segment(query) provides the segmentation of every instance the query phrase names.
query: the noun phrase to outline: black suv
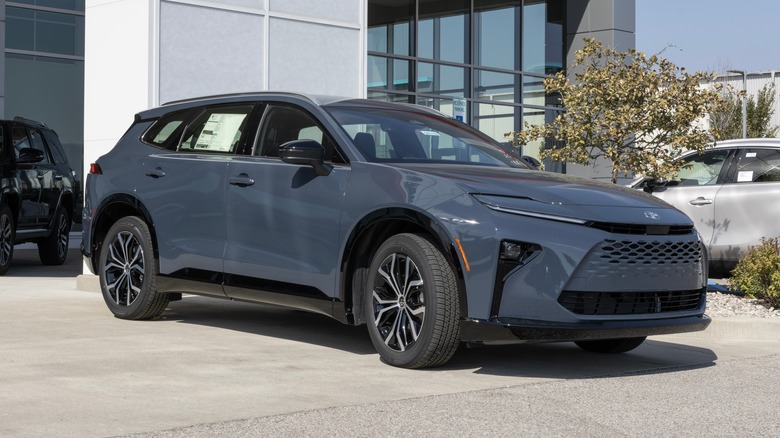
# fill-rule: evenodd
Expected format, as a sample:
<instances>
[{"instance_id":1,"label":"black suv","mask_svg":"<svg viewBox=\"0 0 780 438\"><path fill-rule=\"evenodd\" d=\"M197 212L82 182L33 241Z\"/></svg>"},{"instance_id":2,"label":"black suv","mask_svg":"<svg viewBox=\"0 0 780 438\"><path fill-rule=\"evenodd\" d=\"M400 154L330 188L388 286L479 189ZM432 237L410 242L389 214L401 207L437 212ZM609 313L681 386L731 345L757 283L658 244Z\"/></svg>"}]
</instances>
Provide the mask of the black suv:
<instances>
[{"instance_id":1,"label":"black suv","mask_svg":"<svg viewBox=\"0 0 780 438\"><path fill-rule=\"evenodd\" d=\"M9 269L15 243L37 242L41 263L48 265L62 265L66 259L68 248L68 238L72 219L80 222L81 198L81 185L69 164L57 134L42 123L17 117L12 120L0 120L0 275L4 275Z\"/></svg>"}]
</instances>

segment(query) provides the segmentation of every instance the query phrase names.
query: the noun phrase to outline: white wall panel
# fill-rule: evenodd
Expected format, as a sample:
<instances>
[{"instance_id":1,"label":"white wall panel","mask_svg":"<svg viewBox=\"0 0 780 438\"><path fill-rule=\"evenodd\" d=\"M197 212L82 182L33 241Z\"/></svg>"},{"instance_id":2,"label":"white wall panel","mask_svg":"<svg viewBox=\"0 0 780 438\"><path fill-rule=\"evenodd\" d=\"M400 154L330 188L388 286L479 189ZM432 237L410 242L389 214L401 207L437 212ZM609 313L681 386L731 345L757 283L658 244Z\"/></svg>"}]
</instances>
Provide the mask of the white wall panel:
<instances>
[{"instance_id":1,"label":"white wall panel","mask_svg":"<svg viewBox=\"0 0 780 438\"><path fill-rule=\"evenodd\" d=\"M270 25L269 64L269 89L310 93L360 97L365 85L362 80L361 31L357 29L344 28L271 17Z\"/></svg>"},{"instance_id":2,"label":"white wall panel","mask_svg":"<svg viewBox=\"0 0 780 438\"><path fill-rule=\"evenodd\" d=\"M270 10L273 12L279 12L292 14L319 19L337 21L358 24L362 21L361 12L361 0L335 0L323 1L301 0L270 0Z\"/></svg>"},{"instance_id":3,"label":"white wall panel","mask_svg":"<svg viewBox=\"0 0 780 438\"><path fill-rule=\"evenodd\" d=\"M263 86L264 15L243 13L163 1L160 12L160 25L159 94L161 103L186 98L208 95L261 90Z\"/></svg>"}]
</instances>

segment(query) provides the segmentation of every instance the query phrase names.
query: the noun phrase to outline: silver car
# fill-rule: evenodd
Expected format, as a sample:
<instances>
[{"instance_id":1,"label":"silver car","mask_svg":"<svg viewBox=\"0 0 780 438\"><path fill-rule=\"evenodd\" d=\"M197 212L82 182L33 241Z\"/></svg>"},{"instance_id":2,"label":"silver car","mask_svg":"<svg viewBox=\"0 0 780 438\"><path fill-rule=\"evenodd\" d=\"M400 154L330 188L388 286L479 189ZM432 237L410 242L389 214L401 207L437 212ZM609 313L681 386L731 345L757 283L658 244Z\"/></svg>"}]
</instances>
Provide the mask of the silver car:
<instances>
[{"instance_id":1,"label":"silver car","mask_svg":"<svg viewBox=\"0 0 780 438\"><path fill-rule=\"evenodd\" d=\"M710 275L715 277L726 276L751 246L758 245L762 237L780 237L780 139L739 139L719 142L702 154L690 152L680 157L688 166L680 171L677 177L659 185L642 178L633 182L632 187L642 189L664 200L685 213L693 220L709 251L710 259Z\"/></svg>"}]
</instances>

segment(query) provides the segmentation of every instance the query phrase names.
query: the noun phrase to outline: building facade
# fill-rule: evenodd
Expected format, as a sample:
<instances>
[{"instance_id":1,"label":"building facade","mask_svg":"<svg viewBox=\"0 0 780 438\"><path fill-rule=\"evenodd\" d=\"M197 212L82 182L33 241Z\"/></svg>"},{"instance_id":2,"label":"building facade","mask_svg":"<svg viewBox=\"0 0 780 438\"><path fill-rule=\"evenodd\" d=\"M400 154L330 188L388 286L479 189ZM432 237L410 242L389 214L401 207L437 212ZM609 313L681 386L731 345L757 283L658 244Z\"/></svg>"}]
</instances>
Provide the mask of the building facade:
<instances>
[{"instance_id":1,"label":"building facade","mask_svg":"<svg viewBox=\"0 0 780 438\"><path fill-rule=\"evenodd\" d=\"M634 0L333 0L328 2L299 0L0 0L5 53L0 84L0 116L22 116L45 122L59 133L73 164L84 172L88 164L111 148L140 110L183 98L244 91L281 90L419 103L459 117L502 142L507 132L550 120L562 109L544 95L541 80L566 66L587 35L623 50L634 47ZM539 145L528 145L524 153L535 156Z\"/></svg>"}]
</instances>

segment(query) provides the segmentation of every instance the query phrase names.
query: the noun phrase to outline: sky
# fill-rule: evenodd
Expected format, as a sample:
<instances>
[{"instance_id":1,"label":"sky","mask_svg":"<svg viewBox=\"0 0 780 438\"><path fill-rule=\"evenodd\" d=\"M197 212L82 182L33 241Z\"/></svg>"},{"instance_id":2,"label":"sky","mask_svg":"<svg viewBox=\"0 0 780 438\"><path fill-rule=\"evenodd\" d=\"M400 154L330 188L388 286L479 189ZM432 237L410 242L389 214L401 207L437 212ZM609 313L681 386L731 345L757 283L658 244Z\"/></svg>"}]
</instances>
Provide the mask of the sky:
<instances>
[{"instance_id":1,"label":"sky","mask_svg":"<svg viewBox=\"0 0 780 438\"><path fill-rule=\"evenodd\" d=\"M663 51L661 55L675 64L691 72L702 70L722 73L730 69L750 72L780 70L780 0L636 0L636 49L647 54L654 54Z\"/></svg>"}]
</instances>

